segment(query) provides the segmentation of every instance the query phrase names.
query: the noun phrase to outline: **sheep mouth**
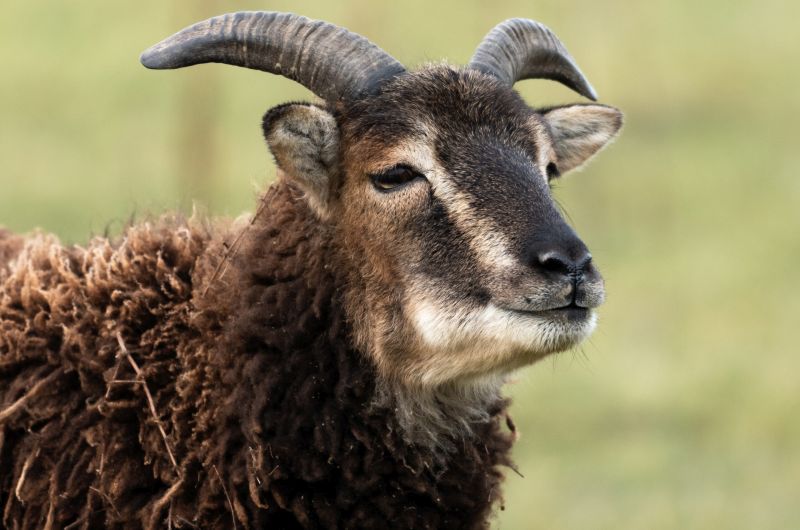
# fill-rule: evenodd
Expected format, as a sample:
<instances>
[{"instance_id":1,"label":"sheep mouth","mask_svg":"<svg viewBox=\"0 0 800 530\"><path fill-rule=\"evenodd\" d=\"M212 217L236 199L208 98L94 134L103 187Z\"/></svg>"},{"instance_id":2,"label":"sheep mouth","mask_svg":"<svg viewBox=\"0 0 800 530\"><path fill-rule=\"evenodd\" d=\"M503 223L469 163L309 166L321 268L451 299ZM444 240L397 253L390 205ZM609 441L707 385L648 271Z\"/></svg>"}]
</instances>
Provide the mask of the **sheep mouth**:
<instances>
[{"instance_id":1,"label":"sheep mouth","mask_svg":"<svg viewBox=\"0 0 800 530\"><path fill-rule=\"evenodd\" d=\"M578 321L585 320L590 317L592 313L592 309L588 307L579 306L574 301L566 305L542 310L507 309L509 312L530 317L565 319L569 321Z\"/></svg>"}]
</instances>

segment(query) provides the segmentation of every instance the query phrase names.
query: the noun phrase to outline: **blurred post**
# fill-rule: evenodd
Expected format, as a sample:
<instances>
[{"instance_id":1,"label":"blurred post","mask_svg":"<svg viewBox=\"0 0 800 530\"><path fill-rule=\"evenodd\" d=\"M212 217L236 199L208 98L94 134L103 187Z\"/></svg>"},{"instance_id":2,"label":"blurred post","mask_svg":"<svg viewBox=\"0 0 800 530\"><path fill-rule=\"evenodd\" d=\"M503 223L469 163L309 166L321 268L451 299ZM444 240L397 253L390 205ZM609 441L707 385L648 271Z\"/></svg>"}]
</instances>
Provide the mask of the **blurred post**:
<instances>
[{"instance_id":1,"label":"blurred post","mask_svg":"<svg viewBox=\"0 0 800 530\"><path fill-rule=\"evenodd\" d=\"M219 87L217 69L200 67L188 69L182 77L177 96L177 105L174 143L175 147L176 172L181 198L181 209L190 209L195 201L205 207L212 207L218 147L215 135L217 116L219 105ZM194 22L208 18L213 10L213 2L209 0L195 0L191 2L174 3L173 11L174 27L182 28Z\"/></svg>"}]
</instances>

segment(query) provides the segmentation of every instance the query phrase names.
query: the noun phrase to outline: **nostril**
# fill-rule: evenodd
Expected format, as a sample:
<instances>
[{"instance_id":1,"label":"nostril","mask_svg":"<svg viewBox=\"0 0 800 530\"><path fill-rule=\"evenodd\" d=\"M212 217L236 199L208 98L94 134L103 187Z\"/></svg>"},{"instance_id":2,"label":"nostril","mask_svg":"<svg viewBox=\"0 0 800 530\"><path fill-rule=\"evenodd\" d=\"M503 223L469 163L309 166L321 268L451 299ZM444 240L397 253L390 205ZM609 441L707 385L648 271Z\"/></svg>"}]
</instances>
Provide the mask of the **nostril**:
<instances>
[{"instance_id":1,"label":"nostril","mask_svg":"<svg viewBox=\"0 0 800 530\"><path fill-rule=\"evenodd\" d=\"M580 272L586 270L589 266L592 260L592 255L587 252L581 259L577 261L576 271Z\"/></svg>"},{"instance_id":2,"label":"nostril","mask_svg":"<svg viewBox=\"0 0 800 530\"><path fill-rule=\"evenodd\" d=\"M574 268L572 261L565 255L557 251L549 251L543 253L538 256L539 265L545 270L565 274L569 274L573 272Z\"/></svg>"},{"instance_id":3,"label":"nostril","mask_svg":"<svg viewBox=\"0 0 800 530\"><path fill-rule=\"evenodd\" d=\"M588 252L584 253L575 260L565 253L555 250L551 250L541 253L537 256L538 260L538 265L544 270L571 276L580 277L589 266L592 256Z\"/></svg>"}]
</instances>

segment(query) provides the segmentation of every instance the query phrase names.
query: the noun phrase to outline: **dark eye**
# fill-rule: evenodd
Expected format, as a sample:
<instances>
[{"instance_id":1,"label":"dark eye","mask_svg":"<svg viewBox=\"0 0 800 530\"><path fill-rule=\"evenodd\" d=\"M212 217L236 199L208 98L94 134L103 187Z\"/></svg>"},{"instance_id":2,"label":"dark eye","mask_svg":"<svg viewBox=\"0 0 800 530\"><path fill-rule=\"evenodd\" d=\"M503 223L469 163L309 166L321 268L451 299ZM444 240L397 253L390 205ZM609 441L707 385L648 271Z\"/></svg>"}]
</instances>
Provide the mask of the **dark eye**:
<instances>
[{"instance_id":1,"label":"dark eye","mask_svg":"<svg viewBox=\"0 0 800 530\"><path fill-rule=\"evenodd\" d=\"M419 178L425 178L422 174L414 170L407 166L399 165L381 173L370 175L371 180L376 189L383 192L392 190L409 183Z\"/></svg>"},{"instance_id":2,"label":"dark eye","mask_svg":"<svg viewBox=\"0 0 800 530\"><path fill-rule=\"evenodd\" d=\"M555 163L551 162L546 166L546 170L547 176L548 181L559 177L560 173Z\"/></svg>"}]
</instances>

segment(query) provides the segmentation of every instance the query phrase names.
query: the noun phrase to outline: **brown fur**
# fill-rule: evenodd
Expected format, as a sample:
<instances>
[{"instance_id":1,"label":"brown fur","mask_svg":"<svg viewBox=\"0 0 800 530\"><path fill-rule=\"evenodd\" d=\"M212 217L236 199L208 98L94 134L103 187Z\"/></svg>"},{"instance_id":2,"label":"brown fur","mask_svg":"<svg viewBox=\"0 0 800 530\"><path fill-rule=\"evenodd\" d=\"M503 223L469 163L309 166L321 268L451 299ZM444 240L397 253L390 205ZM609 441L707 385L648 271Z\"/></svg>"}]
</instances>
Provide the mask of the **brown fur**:
<instances>
[{"instance_id":1,"label":"brown fur","mask_svg":"<svg viewBox=\"0 0 800 530\"><path fill-rule=\"evenodd\" d=\"M499 498L500 465L506 465L514 431L501 400L489 406L489 421L473 426L475 437L455 444L443 467L434 463L428 450L406 443L392 411L375 404L376 368L367 356L354 349L351 324L343 308L344 294L359 295L328 226L318 222L294 187L280 182L267 192L264 211L246 233L227 267L220 267L221 256L239 233L234 227L169 218L130 227L118 242L96 239L85 248L61 246L53 236L36 235L24 241L0 231L0 519L5 528L295 528L484 528L493 503Z\"/></svg>"}]
</instances>

